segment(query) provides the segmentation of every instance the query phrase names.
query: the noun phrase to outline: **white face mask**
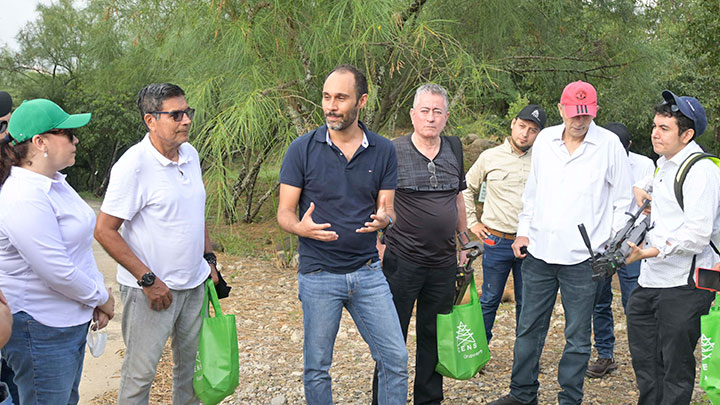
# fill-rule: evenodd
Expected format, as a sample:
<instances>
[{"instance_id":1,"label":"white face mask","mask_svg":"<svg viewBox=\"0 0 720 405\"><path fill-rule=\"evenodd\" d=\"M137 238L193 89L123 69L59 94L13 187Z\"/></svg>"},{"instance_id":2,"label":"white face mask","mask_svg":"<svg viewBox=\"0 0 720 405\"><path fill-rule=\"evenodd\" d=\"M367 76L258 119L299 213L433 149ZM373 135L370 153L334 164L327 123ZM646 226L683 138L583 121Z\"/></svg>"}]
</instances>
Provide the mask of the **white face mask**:
<instances>
[{"instance_id":1,"label":"white face mask","mask_svg":"<svg viewBox=\"0 0 720 405\"><path fill-rule=\"evenodd\" d=\"M98 358L104 353L107 341L107 336L106 332L98 331L94 331L90 328L87 335L87 345L90 352L94 357Z\"/></svg>"}]
</instances>

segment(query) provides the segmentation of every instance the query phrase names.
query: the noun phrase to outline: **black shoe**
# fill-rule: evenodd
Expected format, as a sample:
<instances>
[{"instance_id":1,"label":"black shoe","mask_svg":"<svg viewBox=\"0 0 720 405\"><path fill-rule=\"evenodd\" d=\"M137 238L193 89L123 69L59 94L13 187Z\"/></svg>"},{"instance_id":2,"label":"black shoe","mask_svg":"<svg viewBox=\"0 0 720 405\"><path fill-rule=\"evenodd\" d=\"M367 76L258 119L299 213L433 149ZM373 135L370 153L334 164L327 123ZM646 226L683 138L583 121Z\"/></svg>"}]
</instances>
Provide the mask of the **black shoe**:
<instances>
[{"instance_id":1,"label":"black shoe","mask_svg":"<svg viewBox=\"0 0 720 405\"><path fill-rule=\"evenodd\" d=\"M488 405L537 405L538 401L537 398L527 404L518 400L510 394L507 395L496 400L488 403Z\"/></svg>"},{"instance_id":2,"label":"black shoe","mask_svg":"<svg viewBox=\"0 0 720 405\"><path fill-rule=\"evenodd\" d=\"M585 375L591 378L599 378L605 375L610 373L618 368L617 364L615 363L613 358L598 358L593 364L588 366Z\"/></svg>"}]
</instances>

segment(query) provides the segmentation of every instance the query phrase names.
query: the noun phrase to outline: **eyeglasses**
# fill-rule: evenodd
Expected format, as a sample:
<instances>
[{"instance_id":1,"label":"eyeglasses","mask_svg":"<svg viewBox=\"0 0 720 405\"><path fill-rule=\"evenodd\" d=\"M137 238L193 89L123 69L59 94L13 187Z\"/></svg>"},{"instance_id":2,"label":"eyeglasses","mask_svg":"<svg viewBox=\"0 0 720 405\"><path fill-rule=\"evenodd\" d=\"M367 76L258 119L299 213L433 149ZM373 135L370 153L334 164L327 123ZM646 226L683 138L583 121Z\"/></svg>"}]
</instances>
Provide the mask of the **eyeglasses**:
<instances>
[{"instance_id":1,"label":"eyeglasses","mask_svg":"<svg viewBox=\"0 0 720 405\"><path fill-rule=\"evenodd\" d=\"M4 120L0 121L0 133L4 133L7 129L8 125L8 121L7 120Z\"/></svg>"},{"instance_id":2,"label":"eyeglasses","mask_svg":"<svg viewBox=\"0 0 720 405\"><path fill-rule=\"evenodd\" d=\"M430 178L431 187L436 188L438 187L438 180L436 174L436 167L433 161L430 161L427 165L428 170L431 175Z\"/></svg>"},{"instance_id":3,"label":"eyeglasses","mask_svg":"<svg viewBox=\"0 0 720 405\"><path fill-rule=\"evenodd\" d=\"M52 129L54 130L47 131L47 133L55 135L61 135L66 136L70 143L74 142L74 137L75 137L74 133L74 129Z\"/></svg>"},{"instance_id":4,"label":"eyeglasses","mask_svg":"<svg viewBox=\"0 0 720 405\"><path fill-rule=\"evenodd\" d=\"M149 114L167 114L171 116L174 121L178 122L182 121L184 115L187 115L190 120L192 120L194 116L195 110L194 108L188 108L185 110L163 111L157 111L149 112Z\"/></svg>"}]
</instances>

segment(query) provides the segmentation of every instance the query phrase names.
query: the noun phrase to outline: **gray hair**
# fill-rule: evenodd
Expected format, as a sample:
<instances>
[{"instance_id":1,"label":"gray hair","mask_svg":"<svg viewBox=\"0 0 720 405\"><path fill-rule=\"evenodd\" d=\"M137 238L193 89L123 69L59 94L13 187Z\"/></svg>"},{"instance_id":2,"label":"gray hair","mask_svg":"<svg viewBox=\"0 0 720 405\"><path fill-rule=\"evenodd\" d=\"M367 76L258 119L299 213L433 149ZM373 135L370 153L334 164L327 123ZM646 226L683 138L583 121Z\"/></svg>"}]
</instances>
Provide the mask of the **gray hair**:
<instances>
[{"instance_id":1,"label":"gray hair","mask_svg":"<svg viewBox=\"0 0 720 405\"><path fill-rule=\"evenodd\" d=\"M160 110L165 100L186 95L184 92L179 86L168 83L154 83L148 85L139 92L137 99L137 104L141 114L141 118L144 124L144 116L149 113Z\"/></svg>"},{"instance_id":2,"label":"gray hair","mask_svg":"<svg viewBox=\"0 0 720 405\"><path fill-rule=\"evenodd\" d=\"M416 91L413 103L413 109L417 105L419 98L422 94L429 93L435 95L442 96L445 102L446 110L449 109L449 100L448 93L446 89L440 85L433 83L428 83L420 86Z\"/></svg>"}]
</instances>

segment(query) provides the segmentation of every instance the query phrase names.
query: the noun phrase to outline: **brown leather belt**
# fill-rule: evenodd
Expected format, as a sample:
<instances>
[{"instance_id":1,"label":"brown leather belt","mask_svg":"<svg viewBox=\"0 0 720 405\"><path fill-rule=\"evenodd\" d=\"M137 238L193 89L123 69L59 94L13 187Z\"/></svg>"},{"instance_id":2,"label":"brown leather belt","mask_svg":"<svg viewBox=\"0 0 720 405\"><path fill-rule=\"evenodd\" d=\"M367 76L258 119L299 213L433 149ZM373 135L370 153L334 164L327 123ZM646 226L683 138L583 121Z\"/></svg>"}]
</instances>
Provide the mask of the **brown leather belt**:
<instances>
[{"instance_id":1,"label":"brown leather belt","mask_svg":"<svg viewBox=\"0 0 720 405\"><path fill-rule=\"evenodd\" d=\"M498 231L495 230L490 228L487 228L489 233L495 236L505 239L514 241L516 237L516 234L514 233L511 234Z\"/></svg>"}]
</instances>

